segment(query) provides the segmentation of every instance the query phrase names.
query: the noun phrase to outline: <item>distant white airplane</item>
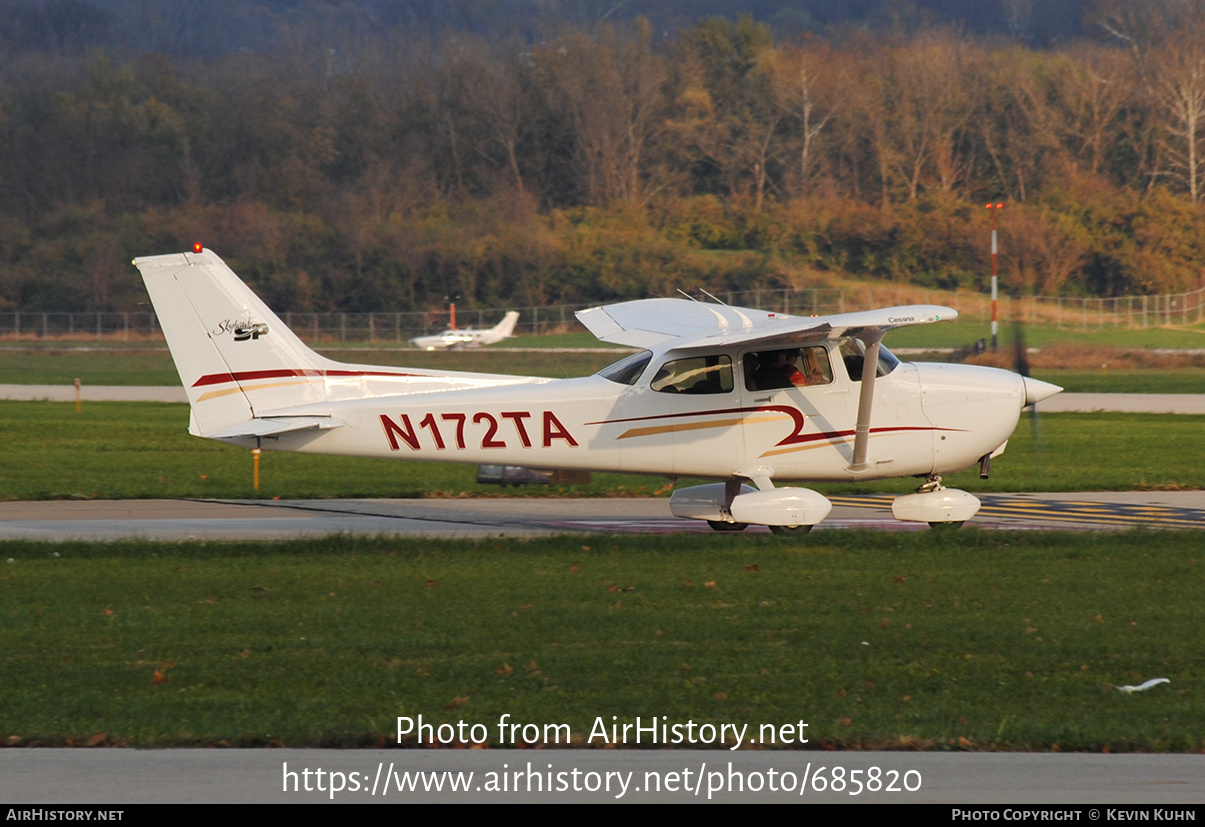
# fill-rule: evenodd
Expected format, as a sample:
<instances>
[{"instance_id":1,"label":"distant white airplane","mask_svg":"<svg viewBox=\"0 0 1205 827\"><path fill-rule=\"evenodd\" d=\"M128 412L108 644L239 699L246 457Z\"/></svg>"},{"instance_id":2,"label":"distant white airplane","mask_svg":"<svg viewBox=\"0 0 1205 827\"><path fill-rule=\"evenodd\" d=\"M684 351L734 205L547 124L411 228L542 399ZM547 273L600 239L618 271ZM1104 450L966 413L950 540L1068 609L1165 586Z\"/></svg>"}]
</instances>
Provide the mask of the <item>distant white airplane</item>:
<instances>
[{"instance_id":1,"label":"distant white airplane","mask_svg":"<svg viewBox=\"0 0 1205 827\"><path fill-rule=\"evenodd\" d=\"M497 325L488 329L448 329L439 334L410 339L415 346L429 351L481 346L496 343L512 336L519 316L518 312L512 311L507 313Z\"/></svg>"}]
</instances>

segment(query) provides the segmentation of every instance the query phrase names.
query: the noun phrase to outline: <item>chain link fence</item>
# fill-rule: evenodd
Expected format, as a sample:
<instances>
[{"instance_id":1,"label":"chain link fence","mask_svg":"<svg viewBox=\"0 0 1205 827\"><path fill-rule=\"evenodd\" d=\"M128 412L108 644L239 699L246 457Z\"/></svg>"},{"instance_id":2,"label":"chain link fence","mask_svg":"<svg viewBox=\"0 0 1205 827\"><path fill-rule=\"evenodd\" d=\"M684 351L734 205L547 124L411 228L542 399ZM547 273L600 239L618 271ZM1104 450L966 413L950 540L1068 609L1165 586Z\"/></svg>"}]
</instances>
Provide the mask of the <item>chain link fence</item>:
<instances>
[{"instance_id":1,"label":"chain link fence","mask_svg":"<svg viewBox=\"0 0 1205 827\"><path fill-rule=\"evenodd\" d=\"M1187 293L1106 298L999 297L998 319L1082 330L1188 325L1205 322L1205 288ZM855 290L826 289L733 291L714 294L727 304L758 308L791 315L823 315L905 304L935 304L955 307L964 318L985 320L991 317L991 298L983 293L938 291L908 286L884 286ZM153 312L67 313L13 311L0 313L0 341L79 341L120 342L163 341L157 318ZM413 338L440 332L449 326L449 314L445 311L384 313L285 313L282 320L303 340L314 343L405 343ZM487 328L499 322L507 310L519 310L520 316L515 335L561 333L579 329L573 314L588 305L561 305L540 307L456 309L458 327ZM699 300L711 300L700 292Z\"/></svg>"}]
</instances>

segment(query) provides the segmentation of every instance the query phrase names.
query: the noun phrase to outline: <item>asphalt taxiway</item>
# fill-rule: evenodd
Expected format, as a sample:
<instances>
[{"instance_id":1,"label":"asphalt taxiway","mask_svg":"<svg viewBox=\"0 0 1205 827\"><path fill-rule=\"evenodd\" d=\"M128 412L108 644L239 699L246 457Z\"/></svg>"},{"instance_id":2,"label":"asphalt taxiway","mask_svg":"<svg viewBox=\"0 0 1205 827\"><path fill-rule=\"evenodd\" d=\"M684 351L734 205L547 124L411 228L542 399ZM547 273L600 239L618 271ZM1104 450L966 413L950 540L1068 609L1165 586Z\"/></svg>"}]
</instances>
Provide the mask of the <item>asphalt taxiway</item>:
<instances>
[{"instance_id":1,"label":"asphalt taxiway","mask_svg":"<svg viewBox=\"0 0 1205 827\"><path fill-rule=\"evenodd\" d=\"M532 536L571 533L653 534L710 532L706 523L672 517L667 498L520 498L401 500L166 500L22 502L0 503L0 538L56 541L137 538L166 541L257 540L316 537L339 534L465 538ZM998 530L1053 529L1069 530L1170 529L1205 528L1205 491L982 494L983 508L970 524ZM817 529L927 530L923 523L902 523L891 518L889 495L833 496L834 510ZM764 527L750 526L748 533L768 531Z\"/></svg>"}]
</instances>

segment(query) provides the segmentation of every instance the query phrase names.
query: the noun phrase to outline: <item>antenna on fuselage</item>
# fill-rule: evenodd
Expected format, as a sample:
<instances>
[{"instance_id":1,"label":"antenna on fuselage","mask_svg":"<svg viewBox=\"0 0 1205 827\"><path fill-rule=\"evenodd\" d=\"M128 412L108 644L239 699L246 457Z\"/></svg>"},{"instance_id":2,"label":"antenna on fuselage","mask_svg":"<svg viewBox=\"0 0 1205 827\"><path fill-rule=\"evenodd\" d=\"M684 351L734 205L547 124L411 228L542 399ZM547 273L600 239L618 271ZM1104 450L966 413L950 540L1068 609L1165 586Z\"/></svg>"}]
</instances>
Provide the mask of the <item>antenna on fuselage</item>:
<instances>
[{"instance_id":1,"label":"antenna on fuselage","mask_svg":"<svg viewBox=\"0 0 1205 827\"><path fill-rule=\"evenodd\" d=\"M720 305L727 306L727 303L719 299L715 296L709 292L699 287L701 293L710 298L715 302Z\"/></svg>"},{"instance_id":2,"label":"antenna on fuselage","mask_svg":"<svg viewBox=\"0 0 1205 827\"><path fill-rule=\"evenodd\" d=\"M685 297L693 302L699 301L689 294L679 288L676 288L676 291Z\"/></svg>"}]
</instances>

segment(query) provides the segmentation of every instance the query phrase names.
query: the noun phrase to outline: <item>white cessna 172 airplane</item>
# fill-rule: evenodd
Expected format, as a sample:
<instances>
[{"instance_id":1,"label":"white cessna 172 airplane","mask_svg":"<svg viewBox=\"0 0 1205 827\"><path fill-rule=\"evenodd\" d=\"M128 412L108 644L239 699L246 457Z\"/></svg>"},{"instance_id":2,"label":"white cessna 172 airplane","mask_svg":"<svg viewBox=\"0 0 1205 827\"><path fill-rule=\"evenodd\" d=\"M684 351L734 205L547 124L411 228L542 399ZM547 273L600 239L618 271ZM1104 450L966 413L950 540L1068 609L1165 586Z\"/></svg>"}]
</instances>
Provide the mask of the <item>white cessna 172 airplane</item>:
<instances>
[{"instance_id":1,"label":"white cessna 172 airplane","mask_svg":"<svg viewBox=\"0 0 1205 827\"><path fill-rule=\"evenodd\" d=\"M902 363L879 344L886 330L956 318L955 310L926 304L818 317L800 317L672 298L634 301L582 311L576 315L597 338L643 349L590 377L557 379L342 364L313 353L213 252L196 247L196 252L136 259L191 404L190 434L245 446L290 451L709 478L719 482L677 490L669 501L674 515L705 520L721 532L761 523L780 533L805 530L825 519L832 505L821 493L791 483L917 476L927 480L917 491L894 499L895 518L937 524L962 522L976 514L980 502L967 492L942 487L940 475L979 464L985 474L991 457L1002 453L1023 409L1062 390L1054 385L997 369L961 365Z\"/></svg>"},{"instance_id":2,"label":"white cessna 172 airplane","mask_svg":"<svg viewBox=\"0 0 1205 827\"><path fill-rule=\"evenodd\" d=\"M488 329L448 329L439 334L410 339L415 346L430 351L482 346L496 343L512 336L519 316L517 311L509 311L497 325Z\"/></svg>"}]
</instances>

